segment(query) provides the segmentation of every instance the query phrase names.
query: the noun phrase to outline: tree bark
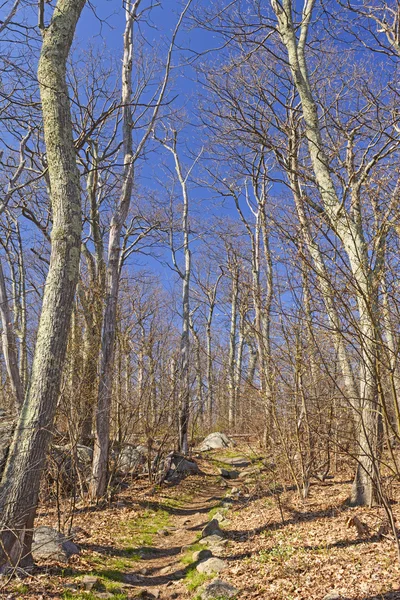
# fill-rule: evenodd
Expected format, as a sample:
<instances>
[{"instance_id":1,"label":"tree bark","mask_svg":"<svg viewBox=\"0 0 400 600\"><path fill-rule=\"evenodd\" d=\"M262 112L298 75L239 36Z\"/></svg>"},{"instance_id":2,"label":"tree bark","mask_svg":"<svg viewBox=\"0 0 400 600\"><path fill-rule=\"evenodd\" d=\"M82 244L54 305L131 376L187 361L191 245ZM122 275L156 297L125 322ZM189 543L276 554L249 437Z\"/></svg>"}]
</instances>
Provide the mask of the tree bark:
<instances>
[{"instance_id":1,"label":"tree bark","mask_svg":"<svg viewBox=\"0 0 400 600\"><path fill-rule=\"evenodd\" d=\"M353 215L349 214L338 197L323 144L316 103L312 93L305 55L305 49L312 12L316 0L305 0L301 24L298 37L293 20L293 0L283 0L282 4L275 0L271 0L278 22L278 29L286 49L294 83L300 97L310 155L316 182L322 201L324 215L335 233L342 242L348 258L356 288L356 297L358 305L362 363L360 389L360 416L358 464L353 488L352 499L354 504L372 504L378 501L376 494L377 489L376 480L380 471L377 466L380 428L379 423L381 419L377 399L377 392L375 372L376 366L376 320L373 315L376 302L372 272L369 266L369 258L362 228L361 212L358 199L353 203ZM361 184L360 180L353 184L353 195L359 194Z\"/></svg>"},{"instance_id":2,"label":"tree bark","mask_svg":"<svg viewBox=\"0 0 400 600\"><path fill-rule=\"evenodd\" d=\"M15 401L16 414L19 414L24 398L24 393L19 370L17 348L15 335L12 322L11 313L9 307L3 270L2 265L0 260L0 313L2 325L3 352L7 371Z\"/></svg>"},{"instance_id":3,"label":"tree bark","mask_svg":"<svg viewBox=\"0 0 400 600\"><path fill-rule=\"evenodd\" d=\"M38 500L40 480L45 463L57 403L78 274L82 225L79 174L76 163L66 73L66 64L78 20L86 0L58 0L49 26L43 30L43 41L38 70L38 77L41 96L53 219L50 265L46 283L33 364L30 386L15 433L0 488L0 565L29 563L33 524Z\"/></svg>"}]
</instances>

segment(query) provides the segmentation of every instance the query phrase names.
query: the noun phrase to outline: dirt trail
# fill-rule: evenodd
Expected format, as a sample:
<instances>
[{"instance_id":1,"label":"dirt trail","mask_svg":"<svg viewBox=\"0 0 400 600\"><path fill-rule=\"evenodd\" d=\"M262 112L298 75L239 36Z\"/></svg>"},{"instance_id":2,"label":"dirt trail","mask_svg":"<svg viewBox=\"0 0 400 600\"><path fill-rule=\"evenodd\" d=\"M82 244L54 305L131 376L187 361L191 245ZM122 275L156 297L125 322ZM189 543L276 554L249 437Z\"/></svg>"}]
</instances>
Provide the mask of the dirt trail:
<instances>
[{"instance_id":1,"label":"dirt trail","mask_svg":"<svg viewBox=\"0 0 400 600\"><path fill-rule=\"evenodd\" d=\"M192 596L188 591L184 581L185 575L189 568L181 562L185 547L192 545L198 540L200 532L209 521L209 510L219 506L225 497L226 490L215 484L215 477L211 478L205 475L195 477L195 498L182 504L177 508L169 508L171 516L170 525L155 536L152 547L149 551L137 565L137 570L127 575L127 582L144 589L162 600L172 598L188 598ZM157 504L153 507L157 510Z\"/></svg>"}]
</instances>

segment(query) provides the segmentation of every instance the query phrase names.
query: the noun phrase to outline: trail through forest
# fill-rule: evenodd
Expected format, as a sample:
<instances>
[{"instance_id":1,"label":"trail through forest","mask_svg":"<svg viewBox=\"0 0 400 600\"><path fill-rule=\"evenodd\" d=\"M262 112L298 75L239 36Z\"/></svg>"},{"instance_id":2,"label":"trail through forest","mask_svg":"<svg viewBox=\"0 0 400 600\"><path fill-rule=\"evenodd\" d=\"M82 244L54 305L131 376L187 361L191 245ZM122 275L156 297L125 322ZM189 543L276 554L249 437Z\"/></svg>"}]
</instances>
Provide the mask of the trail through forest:
<instances>
[{"instance_id":1,"label":"trail through forest","mask_svg":"<svg viewBox=\"0 0 400 600\"><path fill-rule=\"evenodd\" d=\"M74 540L80 546L80 554L70 557L68 565L44 560L33 574L19 581L10 580L0 595L8 600L29 600L33 598L72 600L186 599L191 600L234 597L247 600L261 598L272 600L398 600L400 573L393 540L386 526L385 516L381 508L352 508L347 503L351 482L345 468L324 482L313 482L307 500L301 500L292 486L276 481L276 475L254 454L244 457L242 451L236 449L196 458L202 473L158 487L139 479L123 486L110 503L101 507L78 505L72 529ZM44 505L38 523L55 526L57 517L55 509ZM398 506L393 504L394 513L400 517Z\"/></svg>"}]
</instances>

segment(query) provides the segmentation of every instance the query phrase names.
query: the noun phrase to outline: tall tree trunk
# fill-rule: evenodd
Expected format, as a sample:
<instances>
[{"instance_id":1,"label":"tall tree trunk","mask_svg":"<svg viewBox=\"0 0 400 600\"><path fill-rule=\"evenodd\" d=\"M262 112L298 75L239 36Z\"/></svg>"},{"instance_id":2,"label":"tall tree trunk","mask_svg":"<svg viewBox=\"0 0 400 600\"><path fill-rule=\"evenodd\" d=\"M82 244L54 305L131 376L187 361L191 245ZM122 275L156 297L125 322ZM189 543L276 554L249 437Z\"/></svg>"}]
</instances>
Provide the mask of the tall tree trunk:
<instances>
[{"instance_id":1,"label":"tall tree trunk","mask_svg":"<svg viewBox=\"0 0 400 600\"><path fill-rule=\"evenodd\" d=\"M41 476L45 463L57 403L77 280L78 280L82 222L80 186L73 137L68 89L66 81L66 64L78 20L86 0L58 0L49 26L43 30L43 41L38 70L38 77L41 96L53 219L50 265L46 283L33 364L30 386L15 433L0 488L0 565L31 562L32 529L36 511Z\"/></svg>"},{"instance_id":2,"label":"tall tree trunk","mask_svg":"<svg viewBox=\"0 0 400 600\"><path fill-rule=\"evenodd\" d=\"M294 83L300 98L306 128L307 142L317 186L321 197L324 216L337 236L341 240L349 261L356 290L356 297L358 305L362 368L360 373L362 377L360 384L360 415L358 464L353 488L352 501L356 504L374 504L377 500L377 478L379 474L378 461L379 436L381 416L377 402L376 361L376 292L365 239L363 234L361 208L358 196L363 182L368 173L369 166L352 183L352 214L347 213L338 195L332 177L328 159L324 149L317 108L312 92L305 55L305 50L312 12L316 0L304 0L302 20L298 35L293 20L293 0L282 0L282 3L271 0L278 22L278 29L286 49Z\"/></svg>"},{"instance_id":3,"label":"tall tree trunk","mask_svg":"<svg viewBox=\"0 0 400 600\"><path fill-rule=\"evenodd\" d=\"M19 414L24 398L24 393L19 370L17 348L15 335L7 295L3 269L0 260L0 312L2 327L2 339L3 353L9 379L14 398L15 404L16 414Z\"/></svg>"},{"instance_id":4,"label":"tall tree trunk","mask_svg":"<svg viewBox=\"0 0 400 600\"><path fill-rule=\"evenodd\" d=\"M124 51L122 71L123 140L124 162L123 185L118 205L112 219L109 236L108 261L106 276L106 295L101 347L100 374L95 420L95 438L90 495L94 498L100 498L105 494L107 486L111 404L112 394L112 379L114 363L117 307L119 291L121 244L120 240L122 228L127 218L132 194L134 171L134 164L132 130L132 110L131 106L132 92L133 40L133 27L140 1L136 0L132 7L131 2L127 2L125 7L126 21L124 36Z\"/></svg>"},{"instance_id":5,"label":"tall tree trunk","mask_svg":"<svg viewBox=\"0 0 400 600\"><path fill-rule=\"evenodd\" d=\"M228 425L230 430L234 428L236 415L235 413L236 409L235 403L236 397L235 388L236 384L235 371L235 367L237 340L236 337L239 288L239 268L235 259L234 260L231 270L231 279L232 283L231 288L231 316L230 323L229 346L228 369Z\"/></svg>"}]
</instances>

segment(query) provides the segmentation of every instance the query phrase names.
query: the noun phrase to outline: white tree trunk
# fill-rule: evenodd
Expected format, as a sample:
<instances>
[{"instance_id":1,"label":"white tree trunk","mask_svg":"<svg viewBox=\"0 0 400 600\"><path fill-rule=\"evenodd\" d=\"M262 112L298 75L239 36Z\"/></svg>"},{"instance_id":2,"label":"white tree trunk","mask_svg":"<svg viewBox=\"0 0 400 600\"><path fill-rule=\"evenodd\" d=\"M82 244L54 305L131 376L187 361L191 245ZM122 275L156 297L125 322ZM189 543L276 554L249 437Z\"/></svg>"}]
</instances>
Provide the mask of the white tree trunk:
<instances>
[{"instance_id":1,"label":"white tree trunk","mask_svg":"<svg viewBox=\"0 0 400 600\"><path fill-rule=\"evenodd\" d=\"M15 403L16 414L18 415L22 406L24 398L24 392L21 380L18 362L18 357L16 341L7 295L3 269L0 260L0 312L2 327L2 337L3 353L7 371Z\"/></svg>"},{"instance_id":2,"label":"white tree trunk","mask_svg":"<svg viewBox=\"0 0 400 600\"><path fill-rule=\"evenodd\" d=\"M332 229L342 242L350 263L353 277L357 287L356 292L359 315L359 329L361 337L361 350L363 365L361 373L360 392L360 431L358 465L352 493L352 501L356 504L373 504L376 500L376 487L379 427L380 415L377 397L375 373L376 363L376 324L373 314L375 303L373 284L367 249L363 234L361 220L358 215L354 218L347 213L337 194L323 145L317 109L310 85L305 56L305 48L311 16L315 0L305 0L304 5L302 23L297 37L292 14L293 9L292 0L283 0L282 4L274 0L270 0L278 20L278 28L284 44L287 50L289 63L295 85L300 97L305 124L309 151L317 185L322 200L324 213Z\"/></svg>"}]
</instances>

